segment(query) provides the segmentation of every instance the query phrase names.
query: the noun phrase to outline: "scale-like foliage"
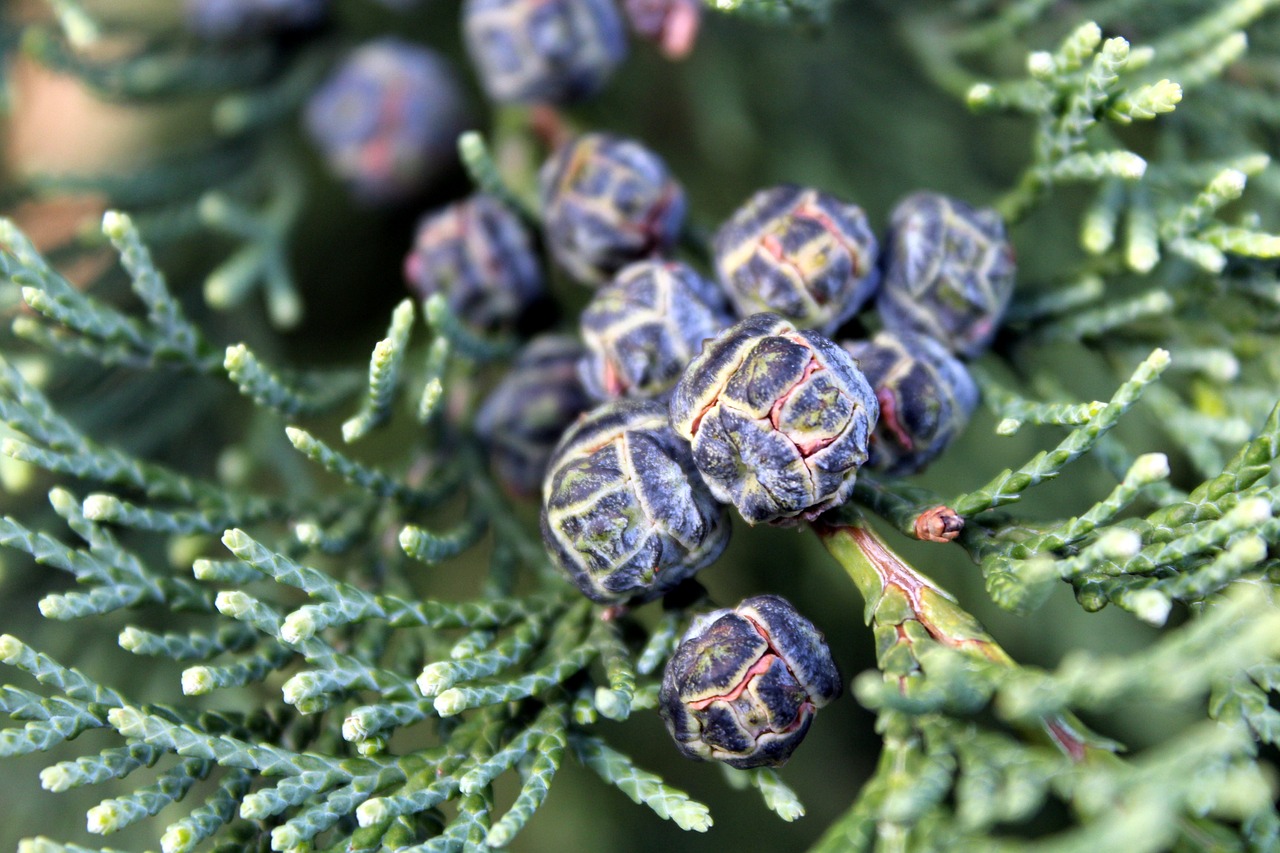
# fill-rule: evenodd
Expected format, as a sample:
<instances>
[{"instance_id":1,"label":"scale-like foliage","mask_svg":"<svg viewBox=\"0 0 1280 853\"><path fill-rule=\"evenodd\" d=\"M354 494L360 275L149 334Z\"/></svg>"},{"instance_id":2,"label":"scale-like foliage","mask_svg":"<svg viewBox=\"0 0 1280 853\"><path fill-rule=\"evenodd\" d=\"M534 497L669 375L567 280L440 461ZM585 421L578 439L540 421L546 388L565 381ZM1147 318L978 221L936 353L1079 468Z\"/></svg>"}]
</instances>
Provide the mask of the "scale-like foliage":
<instances>
[{"instance_id":1,"label":"scale-like foliage","mask_svg":"<svg viewBox=\"0 0 1280 853\"><path fill-rule=\"evenodd\" d=\"M0 52L53 70L115 105L186 108L204 130L143 164L94 174L20 174L2 194L6 204L88 193L122 209L59 245L38 245L11 219L0 219L0 306L13 318L0 361L0 481L16 498L0 526L10 572L41 566L39 614L163 666L144 691L105 665L45 654L25 619L7 612L0 654L13 683L0 689L0 757L56 751L39 780L50 793L100 786L86 829L97 836L142 826L166 853L202 849L469 851L505 847L537 822L553 786L574 762L680 829L714 833L711 812L624 743L641 717L653 724L662 667L707 594L680 588L659 613L593 606L553 570L527 507L494 480L472 425L478 403L521 346L517 332L478 330L440 294L391 306L367 327L314 315L333 299L293 270L321 279L304 228L327 203L340 208L361 275L387 275L373 235L404 224L325 199L292 127L298 109L339 57L340 40L438 16L434 7L393 13L363 2L337 3L331 28L210 41L73 0L56 0L0 35ZM1280 612L1274 589L1280 551L1280 289L1279 182L1264 149L1280 127L1280 3L1272 0L947 0L832 11L822 0L716 2L726 15L874 36L875 72L894 107L899 77L933 85L929 109L966 104L992 145L989 202L1007 218L1023 271L993 352L972 365L994 425L978 417L943 479L860 476L852 500L811 527L854 586L837 590L819 573L826 609L871 626L852 693L875 717L879 756L867 780L835 758L858 795L808 835L821 851L1275 849L1280 839L1269 747L1280 746ZM810 162L814 143L769 130L754 155L743 147L756 90L779 91L809 43L712 18L682 83L690 142L712 164L688 182L696 219L710 209L722 167ZM954 595L889 548L870 517L940 553L968 558L993 604L1029 619L1058 619L1048 602L1065 585L1090 614L1110 604L1155 628L1143 647L1105 653L1077 649L1046 669L1023 664L977 622L981 588ZM535 150L608 115L503 108L488 137L471 130L458 139L459 160L474 184L538 229ZM749 806L804 828L806 779L763 769L724 773ZM1174 708L1173 722L1127 753L1124 708ZM695 264L708 259L704 223L686 226L678 252ZM94 849L42 836L22 841L22 851ZM957 181L943 156L903 170ZM907 101L873 120L906 127L918 118ZM727 46L735 37L761 46L758 63L744 62ZM839 100L853 116L887 96ZM50 509L20 492L34 481L47 489ZM563 308L584 301L550 275ZM787 549L795 575L821 572ZM768 531L742 529L735 536L768 544Z\"/></svg>"}]
</instances>

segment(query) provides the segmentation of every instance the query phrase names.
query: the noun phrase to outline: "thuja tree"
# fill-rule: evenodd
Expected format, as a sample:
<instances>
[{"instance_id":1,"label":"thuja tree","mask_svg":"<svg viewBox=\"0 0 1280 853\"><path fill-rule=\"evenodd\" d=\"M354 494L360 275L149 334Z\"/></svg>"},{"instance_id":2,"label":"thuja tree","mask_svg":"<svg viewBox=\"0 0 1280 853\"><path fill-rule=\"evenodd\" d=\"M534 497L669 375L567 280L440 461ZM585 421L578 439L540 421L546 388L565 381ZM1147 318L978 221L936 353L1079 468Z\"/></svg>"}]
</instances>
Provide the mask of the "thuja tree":
<instances>
[{"instance_id":1,"label":"thuja tree","mask_svg":"<svg viewBox=\"0 0 1280 853\"><path fill-rule=\"evenodd\" d=\"M11 124L27 121L19 70L38 65L124 110L173 109L154 158L94 174L12 168L4 198L28 223L66 196L110 208L60 241L0 220L0 293L7 319L0 372L6 510L0 749L7 760L3 839L27 851L100 849L425 850L767 846L824 850L1218 850L1280 847L1274 762L1280 621L1272 590L1280 532L1275 458L1280 451L1280 302L1277 174L1266 156L1280 129L1280 4L1259 0L820 2L630 3L629 26L657 44L631 46L612 5L542 4L570 24L545 45L530 35L523 4L363 2L124 4L56 1L12 7L2 35ZM698 720L713 699L659 688L668 659L699 614L783 593L823 634L842 676L773 598L738 607L804 691L799 730L824 706L792 761L685 762L662 728L658 705L694 756L718 758ZM1011 280L1012 300L941 344L864 342L902 317L945 338L963 304L875 301L875 245L897 200L914 193L924 240L1010 244L967 274L978 303ZM646 363L579 361L581 334L672 314L634 294L611 308L587 299L624 261L658 253L728 290L702 298L709 328L679 347L673 374ZM830 451L836 485L783 493L767 452L750 469L709 466L698 437L755 398L682 371L777 368L740 347L748 332L802 351L803 368L755 423L810 455ZM757 237L781 270L827 269L834 254L788 257L734 206L766 187L760 207L810 212L856 272L850 288L701 342L755 309L735 277L734 250ZM657 581L576 562L567 541L616 550L629 522L561 537L574 512L632 489L673 518L640 545L664 555ZM621 431L664 430L665 463L636 454L618 483L563 475ZM596 397L680 381L670 405L639 402L579 422L558 453L540 531L545 446ZM862 444L788 415L801 389L839 380L835 401L855 399ZM592 147L547 170L544 185L585 162L635 177L579 186L568 200L538 187L538 165L574 137ZM477 234L512 252L479 253L512 298L472 293L448 234ZM860 370L906 357L933 365L923 398L894 396L919 379L905 373L872 390ZM477 189L488 202L426 220L413 247L415 219ZM664 298L688 300L699 289L660 264ZM590 219L607 204L641 220L632 230ZM524 375L562 390L530 407ZM930 238L927 226L948 215L971 230ZM690 479L644 493L673 464ZM591 47L524 65L540 48ZM551 328L560 336L521 350L531 332Z\"/></svg>"}]
</instances>

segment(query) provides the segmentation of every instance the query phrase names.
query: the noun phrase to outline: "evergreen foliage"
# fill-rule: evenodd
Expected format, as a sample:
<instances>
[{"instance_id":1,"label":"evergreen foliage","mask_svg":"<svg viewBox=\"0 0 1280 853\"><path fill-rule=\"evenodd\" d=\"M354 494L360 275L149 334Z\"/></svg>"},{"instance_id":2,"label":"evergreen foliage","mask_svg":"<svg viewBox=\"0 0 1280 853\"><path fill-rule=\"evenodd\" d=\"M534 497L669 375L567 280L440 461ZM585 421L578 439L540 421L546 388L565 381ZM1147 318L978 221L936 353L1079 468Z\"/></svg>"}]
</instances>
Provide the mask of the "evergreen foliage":
<instances>
[{"instance_id":1,"label":"evergreen foliage","mask_svg":"<svg viewBox=\"0 0 1280 853\"><path fill-rule=\"evenodd\" d=\"M354 35L401 27L456 42L456 10L431 4L395 13L361 0L340 0L327 30L213 43L194 40L173 21L135 20L100 3L54 0L0 34L0 51L74 78L107 102L194 105L203 127L144 166L99 174L14 173L2 194L9 206L91 193L110 205L101 225L40 249L13 219L0 219L0 437L5 585L40 592L39 613L88 647L109 640L156 668L153 683L128 677L4 606L1 757L56 753L38 777L46 791L102 790L86 828L22 840L23 852L101 850L95 839L141 823L148 849L472 851L518 845L567 765L578 765L681 830L711 831L713 810L683 790L709 768L652 760L622 721L655 716L661 669L705 595L605 615L554 572L527 507L503 493L471 428L476 404L517 351L516 335L478 333L437 294L420 304L392 299L370 329L316 317L300 246L317 207L379 222L375 213L336 202L293 128L299 108ZM800 567L850 622L863 607L867 670L851 678L856 701L874 715L879 759L829 826L788 825L786 837L816 850L1280 850L1274 759L1280 744L1280 608L1274 598L1280 551L1280 176L1265 152L1280 129L1280 3L1273 0L890 0L831 8L821 0L718 1L702 36L702 75L688 74L690 139L709 138L751 121L744 94L772 65L738 89L732 40L802 51L796 28L821 40L873 32L881 77L918 75L933 102L968 108L984 141L1005 133L986 176L954 179L1005 215L1023 272L993 351L972 364L990 418L977 417L939 475L904 480L862 472L849 502L806 527L851 580L816 564ZM883 535L918 554L962 552L995 606L1042 625L1063 617L1046 603L1065 584L1088 614L1111 605L1152 628L1144 647L1105 654L1080 646L1046 669L1018 661L972 615L987 605L977 585L955 594L892 550ZM537 224L534 184L542 114L504 106L488 130L459 137L460 161L473 183ZM725 770L729 782L788 823L806 814L789 769ZM1173 706L1176 720L1129 753L1117 717ZM726 151L726 161L799 163L802 145L781 129L756 152ZM702 264L710 221L686 227L679 252ZM712 176L687 176L694 220L711 207ZM609 123L611 112L588 106L560 117L577 128ZM891 91L841 105L852 113L895 100ZM675 175L706 152L707 142L670 162ZM556 296L578 306L585 292L562 280ZM643 99L626 75L609 97ZM67 269L84 258L98 261L87 281ZM946 162L918 164L922 176L947 176ZM768 186L772 178L747 174L734 189ZM735 536L768 543L769 532L740 527Z\"/></svg>"}]
</instances>

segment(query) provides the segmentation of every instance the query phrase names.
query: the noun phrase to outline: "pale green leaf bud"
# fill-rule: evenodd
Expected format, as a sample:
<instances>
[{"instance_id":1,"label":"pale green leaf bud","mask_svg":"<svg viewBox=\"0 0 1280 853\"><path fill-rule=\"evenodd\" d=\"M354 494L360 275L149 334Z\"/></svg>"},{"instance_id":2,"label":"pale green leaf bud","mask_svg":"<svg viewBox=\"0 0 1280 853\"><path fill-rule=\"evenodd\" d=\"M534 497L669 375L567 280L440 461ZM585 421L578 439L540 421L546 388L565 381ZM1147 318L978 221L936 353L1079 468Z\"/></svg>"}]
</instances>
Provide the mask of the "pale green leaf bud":
<instances>
[{"instance_id":1,"label":"pale green leaf bud","mask_svg":"<svg viewBox=\"0 0 1280 853\"><path fill-rule=\"evenodd\" d=\"M120 632L120 636L116 641L125 652L135 652L142 646L143 638L142 632L130 624L127 628Z\"/></svg>"},{"instance_id":2,"label":"pale green leaf bud","mask_svg":"<svg viewBox=\"0 0 1280 853\"><path fill-rule=\"evenodd\" d=\"M284 701L289 705L298 706L316 697L321 685L320 681L314 672L300 672L289 678L282 686L282 693Z\"/></svg>"},{"instance_id":3,"label":"pale green leaf bud","mask_svg":"<svg viewBox=\"0 0 1280 853\"><path fill-rule=\"evenodd\" d=\"M1110 157L1111 171L1123 179L1136 181L1143 177L1147 168L1147 163L1145 159L1135 153L1127 151L1112 152Z\"/></svg>"},{"instance_id":4,"label":"pale green leaf bud","mask_svg":"<svg viewBox=\"0 0 1280 853\"><path fill-rule=\"evenodd\" d=\"M1003 436L1010 436L1015 434L1021 427L1023 423L1021 420L1014 418L1003 418L997 425L995 429L996 434Z\"/></svg>"},{"instance_id":5,"label":"pale green leaf bud","mask_svg":"<svg viewBox=\"0 0 1280 853\"><path fill-rule=\"evenodd\" d=\"M621 721L629 716L631 709L631 702L603 685L596 689L594 696L594 703L596 708L601 715L608 719Z\"/></svg>"},{"instance_id":6,"label":"pale green leaf bud","mask_svg":"<svg viewBox=\"0 0 1280 853\"><path fill-rule=\"evenodd\" d=\"M114 803L108 801L92 808L86 813L87 825L87 831L93 834L102 835L109 834L119 829L120 812Z\"/></svg>"},{"instance_id":7,"label":"pale green leaf bud","mask_svg":"<svg viewBox=\"0 0 1280 853\"><path fill-rule=\"evenodd\" d=\"M1214 357L1205 365L1205 372L1211 378L1223 382L1232 382L1238 377L1240 369L1240 362L1232 354L1225 353L1215 353Z\"/></svg>"},{"instance_id":8,"label":"pale green leaf bud","mask_svg":"<svg viewBox=\"0 0 1280 853\"><path fill-rule=\"evenodd\" d=\"M1272 515L1270 501L1263 497L1255 497L1240 501L1227 515L1230 522L1235 526L1241 529L1251 528L1268 520Z\"/></svg>"},{"instance_id":9,"label":"pale green leaf bud","mask_svg":"<svg viewBox=\"0 0 1280 853\"><path fill-rule=\"evenodd\" d=\"M102 223L102 233L110 239L118 240L126 237L129 231L133 230L133 223L128 215L120 211L109 210L104 213Z\"/></svg>"},{"instance_id":10,"label":"pale green leaf bud","mask_svg":"<svg viewBox=\"0 0 1280 853\"><path fill-rule=\"evenodd\" d=\"M349 742L357 742L362 741L368 737L369 733L368 729L365 727L364 722L359 716L353 714L345 717L342 727L342 735L343 739Z\"/></svg>"},{"instance_id":11,"label":"pale green leaf bud","mask_svg":"<svg viewBox=\"0 0 1280 853\"><path fill-rule=\"evenodd\" d=\"M123 735L129 737L133 734L133 730L142 724L143 716L137 708L126 706L110 709L107 714L108 723ZM4 638L0 638L0 649L1 651Z\"/></svg>"},{"instance_id":12,"label":"pale green leaf bud","mask_svg":"<svg viewBox=\"0 0 1280 853\"><path fill-rule=\"evenodd\" d=\"M1120 37L1112 37L1103 42L1101 52L1107 56L1112 62L1123 62L1127 61L1130 51L1130 44L1127 39Z\"/></svg>"},{"instance_id":13,"label":"pale green leaf bud","mask_svg":"<svg viewBox=\"0 0 1280 853\"><path fill-rule=\"evenodd\" d=\"M575 701L571 710L572 719L578 726L588 726L594 724L598 719L598 713L593 701Z\"/></svg>"},{"instance_id":14,"label":"pale green leaf bud","mask_svg":"<svg viewBox=\"0 0 1280 853\"><path fill-rule=\"evenodd\" d=\"M0 661L7 663L13 663L22 652L22 640L20 640L12 634L4 634L0 639Z\"/></svg>"},{"instance_id":15,"label":"pale green leaf bud","mask_svg":"<svg viewBox=\"0 0 1280 853\"><path fill-rule=\"evenodd\" d=\"M15 660L21 653L24 645L16 638L11 635L5 634L0 636L0 661L9 664L13 664Z\"/></svg>"},{"instance_id":16,"label":"pale green leaf bud","mask_svg":"<svg viewBox=\"0 0 1280 853\"><path fill-rule=\"evenodd\" d=\"M69 789L72 785L72 777L61 764L44 768L39 775L41 785L45 790L56 793L62 792Z\"/></svg>"},{"instance_id":17,"label":"pale green leaf bud","mask_svg":"<svg viewBox=\"0 0 1280 853\"><path fill-rule=\"evenodd\" d=\"M114 495L100 493L91 495L85 498L82 508L83 513L90 521L105 522L113 521L118 518L123 508L123 503Z\"/></svg>"},{"instance_id":18,"label":"pale green leaf bud","mask_svg":"<svg viewBox=\"0 0 1280 853\"><path fill-rule=\"evenodd\" d=\"M23 358L13 360L13 365L26 382L36 388L45 388L53 375L49 361L36 358Z\"/></svg>"},{"instance_id":19,"label":"pale green leaf bud","mask_svg":"<svg viewBox=\"0 0 1280 853\"><path fill-rule=\"evenodd\" d=\"M972 86L968 91L966 97L966 102L971 109L980 109L988 105L994 95L994 89L989 83L981 82Z\"/></svg>"},{"instance_id":20,"label":"pale green leaf bud","mask_svg":"<svg viewBox=\"0 0 1280 853\"><path fill-rule=\"evenodd\" d=\"M438 714L445 717L454 715L464 710L465 699L463 693L456 688L450 688L439 694L433 701L433 705Z\"/></svg>"},{"instance_id":21,"label":"pale green leaf bud","mask_svg":"<svg viewBox=\"0 0 1280 853\"><path fill-rule=\"evenodd\" d=\"M21 494L31 488L36 481L36 473L38 469L32 464L4 456L0 461L0 488L11 494Z\"/></svg>"},{"instance_id":22,"label":"pale green leaf bud","mask_svg":"<svg viewBox=\"0 0 1280 853\"><path fill-rule=\"evenodd\" d=\"M386 741L384 737L376 736L357 741L356 747L358 754L363 757L368 758L379 754L385 751L386 747Z\"/></svg>"},{"instance_id":23,"label":"pale green leaf bud","mask_svg":"<svg viewBox=\"0 0 1280 853\"><path fill-rule=\"evenodd\" d=\"M1034 78L1041 80L1046 80L1053 76L1055 68L1053 57L1048 51L1034 51L1027 58L1027 71Z\"/></svg>"},{"instance_id":24,"label":"pale green leaf bud","mask_svg":"<svg viewBox=\"0 0 1280 853\"><path fill-rule=\"evenodd\" d=\"M1261 536L1248 536L1231 545L1229 549L1230 553L1243 564L1251 565L1259 563L1266 558L1268 549L1266 541Z\"/></svg>"},{"instance_id":25,"label":"pale green leaf bud","mask_svg":"<svg viewBox=\"0 0 1280 853\"><path fill-rule=\"evenodd\" d=\"M1126 253L1126 262L1134 271L1143 274L1150 272L1159 260L1158 249L1152 244L1144 242L1135 242L1130 244Z\"/></svg>"},{"instance_id":26,"label":"pale green leaf bud","mask_svg":"<svg viewBox=\"0 0 1280 853\"><path fill-rule=\"evenodd\" d=\"M1165 594L1153 589L1148 588L1135 593L1128 602L1133 613L1141 620L1157 627L1165 624L1171 610L1172 602Z\"/></svg>"},{"instance_id":27,"label":"pale green leaf bud","mask_svg":"<svg viewBox=\"0 0 1280 853\"><path fill-rule=\"evenodd\" d=\"M182 673L181 682L182 690L185 695L201 695L211 692L216 686L208 666L194 666L188 668Z\"/></svg>"},{"instance_id":28,"label":"pale green leaf bud","mask_svg":"<svg viewBox=\"0 0 1280 853\"><path fill-rule=\"evenodd\" d=\"M271 832L271 849L279 851L290 851L298 849L302 845L303 840L295 828L286 824L274 828Z\"/></svg>"},{"instance_id":29,"label":"pale green leaf bud","mask_svg":"<svg viewBox=\"0 0 1280 853\"><path fill-rule=\"evenodd\" d=\"M1136 555L1142 548L1142 538L1137 532L1127 528L1111 528L1099 536L1095 546L1100 555L1107 559L1119 562L1127 561Z\"/></svg>"},{"instance_id":30,"label":"pale green leaf bud","mask_svg":"<svg viewBox=\"0 0 1280 853\"><path fill-rule=\"evenodd\" d=\"M37 606L42 616L49 619L56 620L71 618L72 614L68 607L64 596L57 594L50 594L39 601Z\"/></svg>"},{"instance_id":31,"label":"pale green leaf bud","mask_svg":"<svg viewBox=\"0 0 1280 853\"><path fill-rule=\"evenodd\" d=\"M1148 453L1137 457L1130 470L1131 475L1140 483L1145 484L1157 482L1163 480L1169 476L1170 472L1168 457L1162 453Z\"/></svg>"},{"instance_id":32,"label":"pale green leaf bud","mask_svg":"<svg viewBox=\"0 0 1280 853\"><path fill-rule=\"evenodd\" d=\"M446 663L439 662L426 665L418 678L416 683L423 696L427 698L437 697L440 693L452 686L454 680L451 674L453 669Z\"/></svg>"},{"instance_id":33,"label":"pale green leaf bud","mask_svg":"<svg viewBox=\"0 0 1280 853\"><path fill-rule=\"evenodd\" d=\"M1230 168L1222 171L1216 175L1210 183L1208 189L1209 193L1227 199L1233 200L1240 197L1247 185L1247 177L1244 172L1234 168Z\"/></svg>"},{"instance_id":34,"label":"pale green leaf bud","mask_svg":"<svg viewBox=\"0 0 1280 853\"><path fill-rule=\"evenodd\" d=\"M246 593L236 590L220 591L215 598L215 606L220 613L232 618L238 618L246 614L252 605L252 599Z\"/></svg>"},{"instance_id":35,"label":"pale green leaf bud","mask_svg":"<svg viewBox=\"0 0 1280 853\"><path fill-rule=\"evenodd\" d=\"M185 853L193 848L195 839L190 829L184 826L172 826L166 830L161 839L162 853Z\"/></svg>"},{"instance_id":36,"label":"pale green leaf bud","mask_svg":"<svg viewBox=\"0 0 1280 853\"><path fill-rule=\"evenodd\" d=\"M61 515L65 517L77 510L77 503L75 498L68 490L58 487L51 489L48 496L51 506Z\"/></svg>"},{"instance_id":37,"label":"pale green leaf bud","mask_svg":"<svg viewBox=\"0 0 1280 853\"><path fill-rule=\"evenodd\" d=\"M231 485L245 485L253 470L253 462L250 456L240 448L228 448L218 455L216 463L216 470L219 481Z\"/></svg>"},{"instance_id":38,"label":"pale green leaf bud","mask_svg":"<svg viewBox=\"0 0 1280 853\"><path fill-rule=\"evenodd\" d=\"M366 827L377 825L389 819L388 809L384 798L379 797L368 800L357 807L356 816L359 826Z\"/></svg>"},{"instance_id":39,"label":"pale green leaf bud","mask_svg":"<svg viewBox=\"0 0 1280 853\"><path fill-rule=\"evenodd\" d=\"M302 544L310 546L314 546L321 541L321 528L314 522L306 521L297 523L294 528L294 534L296 539Z\"/></svg>"},{"instance_id":40,"label":"pale green leaf bud","mask_svg":"<svg viewBox=\"0 0 1280 853\"><path fill-rule=\"evenodd\" d=\"M296 644L311 638L315 635L317 627L313 613L308 608L304 607L287 615L281 627L280 636L285 643Z\"/></svg>"}]
</instances>

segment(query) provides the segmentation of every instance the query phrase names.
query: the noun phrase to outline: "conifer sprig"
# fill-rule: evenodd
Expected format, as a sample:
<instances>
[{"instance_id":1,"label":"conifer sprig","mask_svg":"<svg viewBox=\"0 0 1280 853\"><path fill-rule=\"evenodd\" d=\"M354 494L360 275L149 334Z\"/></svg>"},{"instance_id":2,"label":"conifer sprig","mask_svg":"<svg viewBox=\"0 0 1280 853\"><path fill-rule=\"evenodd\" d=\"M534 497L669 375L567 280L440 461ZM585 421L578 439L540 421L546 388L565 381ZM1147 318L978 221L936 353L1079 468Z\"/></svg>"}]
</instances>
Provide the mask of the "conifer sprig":
<instances>
[{"instance_id":1,"label":"conifer sprig","mask_svg":"<svg viewBox=\"0 0 1280 853\"><path fill-rule=\"evenodd\" d=\"M624 795L685 830L709 830L711 810L630 758L617 722L654 711L662 667L705 597L652 614L592 606L556 575L528 515L497 488L471 428L477 398L520 345L515 335L480 333L439 294L394 308L368 360L324 373L298 368L251 322L224 341L208 308L250 313L258 289L277 328L298 323L304 307L287 262L311 200L289 125L339 53L321 31L204 43L159 27L117 53L84 50L124 31L106 6L50 0L51 17L25 29L25 54L122 104L205 104L213 133L131 172L27 175L4 200L92 191L132 214L108 213L101 230L41 253L9 220L0 220L0 305L16 310L0 371L2 450L48 486L53 512L21 506L0 521L0 545L58 572L39 610L90 632L107 623L123 652L178 664L153 705L4 634L0 654L14 684L0 688L0 755L60 750L39 778L52 793L98 784L102 792L86 816L93 834L151 822L162 849L482 850L511 844L541 809L566 762L576 760ZM1029 144L995 204L1010 218L1020 258L1037 258L1042 223L1079 239L1024 275L993 353L974 364L996 431L974 429L959 486L860 474L851 504L815 526L864 597L878 668L854 678L855 699L875 713L883 750L875 773L816 849L1136 850L1244 845L1266 850L1280 835L1266 750L1279 743L1280 631L1275 603L1280 425L1275 213L1280 183L1259 145L1280 129L1275 101L1276 0L1099 0L1068 9L1046 1L881 4L923 71L959 103L1021 124ZM903 534L963 548L996 605L1032 617L1066 583L1088 612L1111 604L1162 630L1143 650L1072 655L1042 670L1018 662L970 615L968 607L870 533L859 512L876 513ZM104 424L76 406L74 379L85 367L242 413L191 459L137 439L164 424ZM463 133L457 147L473 183L539 226L531 169L513 181L507 139ZM1129 756L1073 717L1124 703L1177 707L1180 723L1160 745ZM232 243L220 263L171 288L150 253L213 232ZM728 771L726 778L786 822L805 814L788 771ZM53 261L87 250L116 253L131 291L116 301L101 275L73 284ZM828 20L825 1L716 3L722 13L811 25ZM497 124L531 151L542 114L513 111ZM1067 472L1089 482L1048 513L1036 502ZM1041 838L1014 835L1062 804L1069 827ZM1022 465L1006 450L1016 433L1051 437ZM750 113L744 103L688 122L722 130ZM39 837L22 842L22 851L91 849ZM700 227L688 226L683 254L701 257ZM333 32L364 14L344 9ZM245 713L228 687L254 697Z\"/></svg>"}]
</instances>

